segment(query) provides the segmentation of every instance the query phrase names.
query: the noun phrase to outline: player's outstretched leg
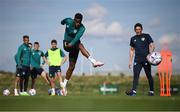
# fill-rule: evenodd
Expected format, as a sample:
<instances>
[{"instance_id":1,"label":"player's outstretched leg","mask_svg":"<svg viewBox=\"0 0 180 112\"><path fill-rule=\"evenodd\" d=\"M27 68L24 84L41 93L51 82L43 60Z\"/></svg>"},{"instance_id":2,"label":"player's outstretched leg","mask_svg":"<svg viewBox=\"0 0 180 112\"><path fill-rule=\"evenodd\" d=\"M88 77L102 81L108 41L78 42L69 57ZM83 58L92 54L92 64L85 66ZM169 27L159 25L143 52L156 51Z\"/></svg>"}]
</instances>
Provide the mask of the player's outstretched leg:
<instances>
[{"instance_id":1,"label":"player's outstretched leg","mask_svg":"<svg viewBox=\"0 0 180 112\"><path fill-rule=\"evenodd\" d=\"M104 65L104 63L99 61L97 61L92 57L91 57L89 52L87 51L82 43L79 44L79 49L84 56L88 59L90 60L93 65L93 67L100 67Z\"/></svg>"}]
</instances>

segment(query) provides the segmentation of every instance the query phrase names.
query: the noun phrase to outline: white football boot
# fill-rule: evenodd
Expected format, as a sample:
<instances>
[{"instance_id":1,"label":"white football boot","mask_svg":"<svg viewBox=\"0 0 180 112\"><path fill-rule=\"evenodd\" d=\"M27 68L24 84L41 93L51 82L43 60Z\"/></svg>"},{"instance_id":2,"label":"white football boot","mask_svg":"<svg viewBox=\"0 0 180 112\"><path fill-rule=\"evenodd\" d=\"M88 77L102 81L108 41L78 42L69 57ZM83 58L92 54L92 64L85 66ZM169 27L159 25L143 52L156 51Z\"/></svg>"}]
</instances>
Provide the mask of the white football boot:
<instances>
[{"instance_id":1,"label":"white football boot","mask_svg":"<svg viewBox=\"0 0 180 112\"><path fill-rule=\"evenodd\" d=\"M94 61L96 62L92 63L94 68L103 66L104 64L105 63L98 61Z\"/></svg>"},{"instance_id":2,"label":"white football boot","mask_svg":"<svg viewBox=\"0 0 180 112\"><path fill-rule=\"evenodd\" d=\"M64 83L59 84L61 85L62 91L62 95L65 96L67 95L67 90Z\"/></svg>"}]
</instances>

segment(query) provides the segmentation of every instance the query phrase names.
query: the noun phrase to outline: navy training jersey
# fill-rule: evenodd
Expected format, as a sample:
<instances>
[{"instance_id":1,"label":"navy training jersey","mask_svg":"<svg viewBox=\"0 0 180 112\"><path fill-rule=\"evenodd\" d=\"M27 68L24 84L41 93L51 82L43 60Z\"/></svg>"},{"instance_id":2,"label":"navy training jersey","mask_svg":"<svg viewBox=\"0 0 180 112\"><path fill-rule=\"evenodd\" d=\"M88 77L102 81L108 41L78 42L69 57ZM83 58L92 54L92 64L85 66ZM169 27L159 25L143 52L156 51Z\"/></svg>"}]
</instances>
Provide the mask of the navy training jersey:
<instances>
[{"instance_id":1,"label":"navy training jersey","mask_svg":"<svg viewBox=\"0 0 180 112\"><path fill-rule=\"evenodd\" d=\"M138 61L142 61L146 60L146 57L149 53L149 44L152 43L153 43L153 41L150 35L148 34L143 33L140 35L136 35L132 37L131 38L130 42L130 46L134 48L135 50L135 59L136 61L140 60Z\"/></svg>"}]
</instances>

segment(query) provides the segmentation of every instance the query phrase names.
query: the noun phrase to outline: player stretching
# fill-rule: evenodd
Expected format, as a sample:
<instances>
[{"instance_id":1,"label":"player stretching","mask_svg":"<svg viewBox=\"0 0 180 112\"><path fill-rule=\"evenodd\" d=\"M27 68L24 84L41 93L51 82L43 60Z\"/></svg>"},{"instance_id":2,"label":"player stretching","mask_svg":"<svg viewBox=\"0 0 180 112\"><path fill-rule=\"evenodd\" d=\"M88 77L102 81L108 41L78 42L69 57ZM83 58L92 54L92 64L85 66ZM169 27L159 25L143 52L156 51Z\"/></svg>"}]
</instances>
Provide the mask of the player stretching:
<instances>
[{"instance_id":1,"label":"player stretching","mask_svg":"<svg viewBox=\"0 0 180 112\"><path fill-rule=\"evenodd\" d=\"M130 43L130 47L129 66L130 70L132 65L133 64L133 86L131 91L127 91L126 94L131 96L135 96L136 94L136 88L138 84L138 81L141 69L144 68L146 76L147 76L150 88L148 95L153 96L154 94L153 79L151 73L151 66L147 60L146 58L149 53L152 53L155 48L153 41L150 35L148 34L142 33L143 28L141 24L140 23L136 23L134 27L134 31L136 32L136 35L131 38ZM132 62L133 60L134 53L135 51L134 64Z\"/></svg>"},{"instance_id":2,"label":"player stretching","mask_svg":"<svg viewBox=\"0 0 180 112\"><path fill-rule=\"evenodd\" d=\"M48 63L45 57L43 52L40 50L39 49L39 42L34 42L34 48L31 52L31 69L32 67L31 72L31 76L32 80L31 89L34 89L35 84L37 76L37 75L41 75L45 80L49 85L50 83L50 82L45 72L41 66L41 56L43 60L43 61L47 63Z\"/></svg>"},{"instance_id":3,"label":"player stretching","mask_svg":"<svg viewBox=\"0 0 180 112\"><path fill-rule=\"evenodd\" d=\"M57 42L56 40L52 40L51 43L52 48L47 51L45 55L45 57L48 57L49 65L49 74L51 85L52 91L51 95L54 96L55 94L55 80L57 76L59 79L60 86L63 90L63 93L65 96L64 91L64 86L62 81L61 72L61 66L66 62L67 58L67 57L64 53L60 48L57 48Z\"/></svg>"},{"instance_id":4,"label":"player stretching","mask_svg":"<svg viewBox=\"0 0 180 112\"><path fill-rule=\"evenodd\" d=\"M66 73L66 76L64 82L64 86L66 87L68 81L71 77L73 71L75 67L79 52L79 49L83 55L90 60L94 68L95 67L99 67L104 65L104 63L99 61L96 61L89 53L85 48L83 44L81 43L80 39L82 36L85 30L85 28L83 24L82 25L82 21L83 17L82 14L78 13L76 13L74 17L74 19L70 18L67 18L61 21L62 26L63 25L66 25L66 27L65 31L63 44L65 51L69 52L69 67Z\"/></svg>"},{"instance_id":5,"label":"player stretching","mask_svg":"<svg viewBox=\"0 0 180 112\"><path fill-rule=\"evenodd\" d=\"M24 37L23 35L23 41L24 43L18 48L17 57L17 68L20 69L21 69L20 84L20 95L26 95L24 96L30 95L27 92L28 83L30 72L30 63L31 49L28 44L29 44L29 36L25 35Z\"/></svg>"}]
</instances>

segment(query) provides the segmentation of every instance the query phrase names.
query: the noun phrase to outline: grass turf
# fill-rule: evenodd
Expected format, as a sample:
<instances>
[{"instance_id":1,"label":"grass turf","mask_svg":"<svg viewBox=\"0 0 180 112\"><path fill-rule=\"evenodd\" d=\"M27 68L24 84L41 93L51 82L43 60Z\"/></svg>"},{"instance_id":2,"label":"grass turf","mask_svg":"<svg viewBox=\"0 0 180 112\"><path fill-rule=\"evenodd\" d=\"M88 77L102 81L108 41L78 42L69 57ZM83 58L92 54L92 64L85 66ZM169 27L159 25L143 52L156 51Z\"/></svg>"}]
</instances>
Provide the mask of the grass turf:
<instances>
[{"instance_id":1,"label":"grass turf","mask_svg":"<svg viewBox=\"0 0 180 112\"><path fill-rule=\"evenodd\" d=\"M151 96L138 96L132 97L123 95L111 96L102 96L98 95L94 96L89 96L86 95L82 96L69 96L65 97L61 96L53 96L55 97L49 96L38 96L22 97L4 96L0 96L0 111L121 111L164 111L162 110L169 111L179 111L180 109L180 97L178 96L167 97Z\"/></svg>"},{"instance_id":2,"label":"grass turf","mask_svg":"<svg viewBox=\"0 0 180 112\"><path fill-rule=\"evenodd\" d=\"M132 77L128 76L120 77L122 76L73 76L71 81L68 84L68 97L58 96L52 97L47 95L47 91L49 87L42 78L38 78L36 85L37 91L37 96L29 97L13 97L14 81L15 75L7 73L7 74L3 73L2 75L0 72L0 111L30 111L139 111L180 111L180 97L179 93L170 97L159 97L159 81L157 76L154 77L155 91L155 97L150 97L146 95L148 91L148 85L146 77L140 78L140 83L138 87L138 92L137 96L133 97L125 96L124 91L131 87L132 81ZM99 94L99 85L103 84L105 82L118 85L120 89L119 93L115 95L110 95L104 96ZM171 81L173 85L180 85L180 76L173 76L172 81ZM4 88L8 88L11 92L11 96L2 96L2 92Z\"/></svg>"}]
</instances>

